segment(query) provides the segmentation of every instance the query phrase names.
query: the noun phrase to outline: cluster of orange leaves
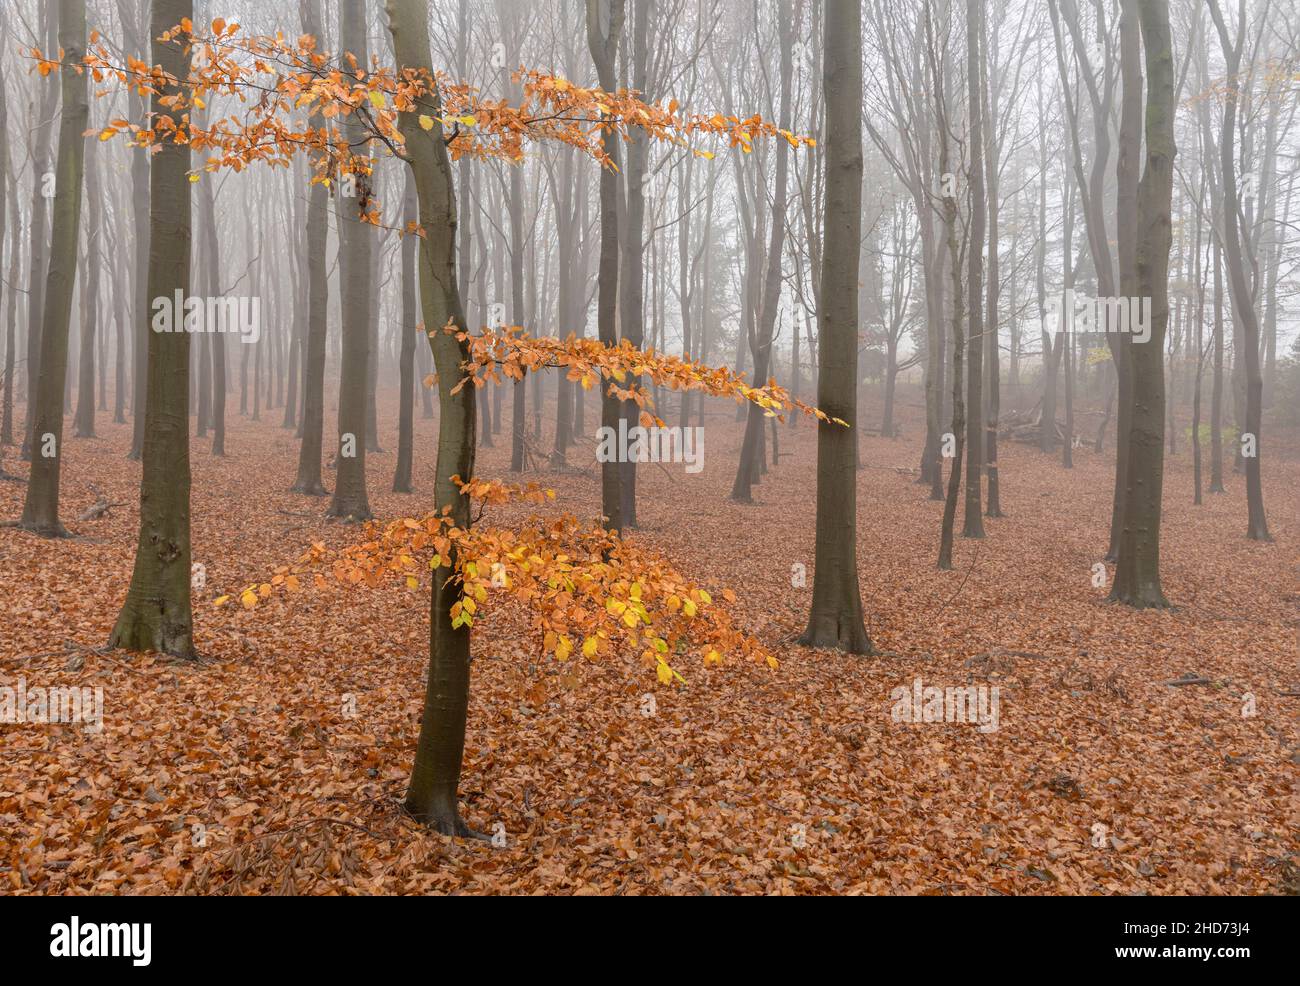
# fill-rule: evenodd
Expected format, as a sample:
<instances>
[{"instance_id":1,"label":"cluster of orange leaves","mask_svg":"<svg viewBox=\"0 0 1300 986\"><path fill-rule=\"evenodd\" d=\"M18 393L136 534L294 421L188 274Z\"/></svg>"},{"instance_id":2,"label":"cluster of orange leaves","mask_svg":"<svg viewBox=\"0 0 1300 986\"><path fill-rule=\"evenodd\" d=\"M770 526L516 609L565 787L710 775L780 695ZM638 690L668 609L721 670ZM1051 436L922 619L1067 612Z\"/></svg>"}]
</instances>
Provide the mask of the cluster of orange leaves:
<instances>
[{"instance_id":1,"label":"cluster of orange leaves","mask_svg":"<svg viewBox=\"0 0 1300 986\"><path fill-rule=\"evenodd\" d=\"M489 378L499 383L504 379L521 380L527 372L548 368L567 369L567 379L589 389L601 379L610 381L608 393L646 408L651 402L650 392L634 385L642 377L655 386L676 390L700 389L715 397L731 397L738 403L748 401L763 409L766 416L782 418L785 410L795 409L820 420L847 426L846 422L796 398L772 379L762 386L751 386L742 375L724 367L712 367L689 358L635 347L625 339L611 346L591 338L533 337L520 326L486 327L474 334L449 323L442 329L459 340L469 353L462 365L467 375L453 387L452 394L469 383L481 388ZM657 418L642 424L664 424ZM431 387L434 376L424 380Z\"/></svg>"},{"instance_id":2,"label":"cluster of orange leaves","mask_svg":"<svg viewBox=\"0 0 1300 986\"><path fill-rule=\"evenodd\" d=\"M314 36L243 35L238 24L216 18L202 35L187 18L161 38L184 45L192 55L190 75L182 81L131 56L119 60L94 32L77 71L88 71L97 85L114 82L142 96L156 95L169 113L154 115L147 126L112 118L97 134L102 142L126 134L134 146L155 150L168 141L207 157L201 170L243 169L255 162L287 168L296 153L307 152L316 171L312 181L329 186L342 175L369 176L372 143L402 157L404 142L398 114L413 112L426 132L439 127L452 156L520 161L525 139L565 143L612 168L603 142L612 135L625 140L633 126L652 139L690 148L693 136L721 138L749 153L756 138L783 138L796 148L816 143L760 118L681 113L677 101L649 104L627 89L612 93L537 71L515 72L518 101L482 99L475 88L420 69L361 65L350 52L335 56L319 51ZM292 566L281 566L270 581L248 586L237 597L250 610L278 589L297 591L308 572L315 587L327 586L326 566L338 584L378 586L391 580L417 590L425 571L416 555L428 554L427 570L437 572L449 561L461 589L451 613L455 626L471 626L491 590L528 605L545 650L564 661L578 649L591 660L608 650L638 651L665 684L682 678L669 661L694 652L707 664L722 663L722 653L744 654L776 667L777 661L737 628L704 588L690 584L661 557L632 542L566 514L554 520L532 518L518 530L457 525L444 513L367 526L367 539L334 555L316 543ZM825 420L839 420L790 397L775 381L753 388L735 373L620 343L612 348L590 339L533 338L517 328L469 333L447 325L469 352L457 388L545 367L567 367L569 377L588 389L598 379L609 379L610 393L644 408L649 400L634 378L675 389L693 388L757 404L770 416L792 407ZM461 490L484 505L544 495L539 490L471 480ZM205 111L213 96L236 99L242 110L198 123L191 111ZM347 117L360 122L367 135L362 153L339 128ZM64 63L33 48L28 52L43 77ZM381 216L362 180L362 218L378 225ZM700 157L713 158L712 152L691 148Z\"/></svg>"},{"instance_id":3,"label":"cluster of orange leaves","mask_svg":"<svg viewBox=\"0 0 1300 986\"><path fill-rule=\"evenodd\" d=\"M571 145L605 165L612 165L601 141L610 132L625 139L633 126L651 138L687 147L695 134L725 139L749 153L755 139L781 137L796 148L816 141L777 127L761 118L681 113L677 100L651 104L624 88L615 93L577 85L557 75L520 69L513 77L520 90L519 101L483 99L475 88L422 69L381 66L374 58L368 70L350 52L337 56L319 51L314 36L244 35L238 25L217 17L206 34L197 34L188 18L162 38L186 45L193 55L190 76L182 83L161 69L129 56L119 60L93 31L82 62L97 84L114 81L142 95L166 93L160 100L172 113L156 115L147 127L120 118L110 120L97 134L104 142L124 133L136 147L155 148L167 140L208 156L201 170L242 169L255 162L287 167L296 152L308 152L316 172L313 181L331 185L341 174L370 175L369 150L359 153L339 128L341 118L354 117L367 129L367 145L376 141L401 156L405 142L397 121L399 112L415 112L424 130L441 124L451 156L521 160L523 141L548 140ZM205 109L213 95L232 97L243 107L240 113L216 117L201 125L191 117L191 109ZM27 52L43 76L62 64L65 52L50 60L34 47ZM379 209L364 208L364 219L379 224ZM692 149L700 157L713 158L711 151ZM325 123L311 126L314 114Z\"/></svg>"},{"instance_id":4,"label":"cluster of orange leaves","mask_svg":"<svg viewBox=\"0 0 1300 986\"><path fill-rule=\"evenodd\" d=\"M777 659L763 650L756 639L735 627L725 607L716 605L708 590L687 580L661 556L637 543L566 514L551 518L533 516L516 529L486 526L458 527L446 512L367 525L364 540L333 553L322 542L313 543L294 565L278 568L269 582L250 585L237 594L244 609L253 609L277 591L297 592L308 582L316 588L392 585L418 591L424 579L446 571L459 585L459 597L450 610L454 627L472 626L491 603L514 602L527 609L543 650L563 662L578 653L591 661L610 654L636 655L665 684L685 680L673 665L695 657L706 666L723 664L723 655L741 655L777 668ZM544 503L555 494L538 486L457 480L463 493L485 506L516 500ZM727 603L737 598L729 589L720 593ZM233 597L224 594L213 605L224 606Z\"/></svg>"}]
</instances>

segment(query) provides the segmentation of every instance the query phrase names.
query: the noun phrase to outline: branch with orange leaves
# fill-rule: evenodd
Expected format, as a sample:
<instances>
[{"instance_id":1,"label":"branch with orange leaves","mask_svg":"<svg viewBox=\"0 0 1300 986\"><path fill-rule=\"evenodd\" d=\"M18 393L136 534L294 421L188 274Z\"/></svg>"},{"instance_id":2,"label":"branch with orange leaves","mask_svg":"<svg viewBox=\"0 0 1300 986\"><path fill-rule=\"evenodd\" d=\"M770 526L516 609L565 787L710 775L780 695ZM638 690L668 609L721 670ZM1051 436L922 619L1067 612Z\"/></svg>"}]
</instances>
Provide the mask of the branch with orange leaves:
<instances>
[{"instance_id":1,"label":"branch with orange leaves","mask_svg":"<svg viewBox=\"0 0 1300 986\"><path fill-rule=\"evenodd\" d=\"M281 566L268 583L250 585L237 595L244 609L253 609L278 591L299 592L308 583L316 588L396 586L416 591L452 557L456 560L451 578L459 583L459 597L450 610L454 627L472 626L495 605L516 603L527 609L543 650L562 662L579 652L591 661L609 655L635 656L665 684L686 682L675 665L694 658L705 666L721 665L725 655L741 655L775 669L780 663L751 636L736 628L729 613L706 589L686 579L661 556L645 547L566 514L551 518L531 517L518 528L455 526L446 513L367 524L365 541L334 552L315 542L293 566ZM463 491L486 504L516 499L543 503L554 494L535 485L511 486L493 481L460 483ZM729 589L720 593L727 603L737 598ZM233 597L221 595L214 605L224 606Z\"/></svg>"},{"instance_id":2,"label":"branch with orange leaves","mask_svg":"<svg viewBox=\"0 0 1300 986\"><path fill-rule=\"evenodd\" d=\"M466 374L452 389L453 394L469 383L482 388L487 380L522 379L527 372L547 368L567 369L567 378L589 390L598 380L609 380L608 393L622 400L631 400L644 409L652 403L648 390L634 385L638 378L646 378L651 384L673 390L700 390L712 396L733 398L739 403L747 401L760 407L767 416L783 419L783 412L792 408L820 420L847 426L847 422L793 397L772 378L763 386L751 386L743 376L725 367L712 367L689 358L633 347L626 339L611 347L591 338L534 337L518 326L487 328L473 334L449 322L442 329L467 347L468 356L462 365ZM427 377L424 383L431 386L433 378ZM657 418L652 423L663 425Z\"/></svg>"},{"instance_id":3,"label":"branch with orange leaves","mask_svg":"<svg viewBox=\"0 0 1300 986\"><path fill-rule=\"evenodd\" d=\"M314 36L245 35L238 24L216 18L207 33L197 33L188 18L161 38L185 45L194 55L190 76L183 82L131 56L119 60L93 31L82 63L97 84L114 81L141 95L160 94L169 114L158 114L147 128L123 119L111 119L98 133L102 141L127 133L134 145L149 148L166 141L188 145L196 155L208 155L201 170L242 169L256 161L287 167L294 154L305 151L314 159L315 181L329 185L344 174L358 176L365 220L378 224L378 210L370 209L369 154L348 142L338 125L340 118L355 116L369 133L365 144L378 141L396 156L404 156L404 139L398 124L398 112L414 112L426 131L441 125L452 157L522 159L524 141L552 140L568 144L608 166L602 140L612 133L626 140L632 127L656 140L687 146L696 135L726 139L747 153L759 138L784 138L795 148L816 143L755 116L686 114L675 101L647 103L631 90L609 93L597 87L583 87L556 75L521 69L513 76L522 89L518 103L482 98L476 89L422 69L361 65L350 52L335 56L319 51ZM202 127L191 120L190 108L204 109L213 95L233 97L246 108L241 115L218 116ZM26 50L43 77L61 64L65 53L49 59L37 47ZM692 149L699 157L713 158L712 151ZM313 114L326 124L311 126Z\"/></svg>"}]
</instances>

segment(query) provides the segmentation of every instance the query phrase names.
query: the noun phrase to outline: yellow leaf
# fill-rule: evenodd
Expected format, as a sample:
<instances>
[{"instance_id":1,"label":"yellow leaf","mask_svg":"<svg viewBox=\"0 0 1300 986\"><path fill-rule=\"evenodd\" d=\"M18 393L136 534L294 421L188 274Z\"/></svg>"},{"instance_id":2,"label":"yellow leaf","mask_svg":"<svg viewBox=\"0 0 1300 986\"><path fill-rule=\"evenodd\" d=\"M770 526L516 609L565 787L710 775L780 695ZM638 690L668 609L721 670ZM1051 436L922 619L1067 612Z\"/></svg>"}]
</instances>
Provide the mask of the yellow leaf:
<instances>
[{"instance_id":1,"label":"yellow leaf","mask_svg":"<svg viewBox=\"0 0 1300 986\"><path fill-rule=\"evenodd\" d=\"M466 126L476 126L476 116L467 114L459 117L459 122Z\"/></svg>"},{"instance_id":2,"label":"yellow leaf","mask_svg":"<svg viewBox=\"0 0 1300 986\"><path fill-rule=\"evenodd\" d=\"M384 108L386 101L386 97L382 91L374 90L369 91L369 99L372 105L377 108Z\"/></svg>"},{"instance_id":3,"label":"yellow leaf","mask_svg":"<svg viewBox=\"0 0 1300 986\"><path fill-rule=\"evenodd\" d=\"M430 131L433 127L435 122L429 115L421 114L418 119L419 125L426 131Z\"/></svg>"},{"instance_id":4,"label":"yellow leaf","mask_svg":"<svg viewBox=\"0 0 1300 986\"><path fill-rule=\"evenodd\" d=\"M229 595L222 595L216 599L213 603L214 607L220 607L224 605L229 599Z\"/></svg>"},{"instance_id":5,"label":"yellow leaf","mask_svg":"<svg viewBox=\"0 0 1300 986\"><path fill-rule=\"evenodd\" d=\"M583 655L588 658L594 658L597 652L598 642L596 636L588 636L583 643L582 650Z\"/></svg>"},{"instance_id":6,"label":"yellow leaf","mask_svg":"<svg viewBox=\"0 0 1300 986\"><path fill-rule=\"evenodd\" d=\"M659 681L666 685L671 683L673 675L671 668L667 665L663 663L659 663L656 670Z\"/></svg>"},{"instance_id":7,"label":"yellow leaf","mask_svg":"<svg viewBox=\"0 0 1300 986\"><path fill-rule=\"evenodd\" d=\"M241 603L245 609L253 609L257 604L257 594L251 589L246 589L240 596Z\"/></svg>"},{"instance_id":8,"label":"yellow leaf","mask_svg":"<svg viewBox=\"0 0 1300 986\"><path fill-rule=\"evenodd\" d=\"M697 611L697 607L693 601L688 599L683 603L683 611L687 617L694 617Z\"/></svg>"}]
</instances>

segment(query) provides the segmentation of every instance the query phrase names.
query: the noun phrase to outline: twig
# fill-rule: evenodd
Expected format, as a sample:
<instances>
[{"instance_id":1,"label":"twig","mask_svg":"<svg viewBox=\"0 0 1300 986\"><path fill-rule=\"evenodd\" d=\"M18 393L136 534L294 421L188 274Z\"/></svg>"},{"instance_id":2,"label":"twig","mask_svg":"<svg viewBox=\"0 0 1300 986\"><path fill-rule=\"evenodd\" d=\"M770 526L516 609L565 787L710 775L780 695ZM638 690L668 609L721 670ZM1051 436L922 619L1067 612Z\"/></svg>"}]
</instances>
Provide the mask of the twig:
<instances>
[{"instance_id":1,"label":"twig","mask_svg":"<svg viewBox=\"0 0 1300 986\"><path fill-rule=\"evenodd\" d=\"M1212 679L1206 677L1195 675L1186 675L1178 678L1160 682L1161 685L1171 686L1204 685L1213 684Z\"/></svg>"}]
</instances>

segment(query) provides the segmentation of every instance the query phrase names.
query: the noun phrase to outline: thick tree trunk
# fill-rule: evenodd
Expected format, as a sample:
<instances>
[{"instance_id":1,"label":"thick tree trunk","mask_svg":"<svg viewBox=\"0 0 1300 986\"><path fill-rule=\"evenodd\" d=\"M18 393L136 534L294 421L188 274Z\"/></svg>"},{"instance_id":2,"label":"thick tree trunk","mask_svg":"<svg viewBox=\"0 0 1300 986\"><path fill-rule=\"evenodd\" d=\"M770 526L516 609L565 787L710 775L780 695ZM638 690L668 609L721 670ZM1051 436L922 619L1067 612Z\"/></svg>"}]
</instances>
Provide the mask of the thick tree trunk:
<instances>
[{"instance_id":1,"label":"thick tree trunk","mask_svg":"<svg viewBox=\"0 0 1300 986\"><path fill-rule=\"evenodd\" d=\"M185 331L148 332L147 386L140 510L140 530L131 582L109 641L109 646L141 651L154 650L185 658L194 658L191 605L190 478L188 420L190 335ZM152 159L150 170L150 258L148 268L148 298L169 298L188 287L191 237L190 154L184 146L164 141ZM157 41L163 33L192 15L192 0L153 0L151 25L152 61L177 79L188 77L191 57L182 44ZM154 95L152 109L155 114L175 112Z\"/></svg>"},{"instance_id":2,"label":"thick tree trunk","mask_svg":"<svg viewBox=\"0 0 1300 986\"><path fill-rule=\"evenodd\" d=\"M858 272L861 244L861 205L863 162L861 105L862 95L861 0L841 0L825 10L823 88L826 95L826 168L822 265L820 283L817 406L848 425L818 421L815 569L813 598L808 623L799 643L815 647L834 647L851 653L868 654L873 650L864 625L857 567L856 495L857 355Z\"/></svg>"},{"instance_id":3,"label":"thick tree trunk","mask_svg":"<svg viewBox=\"0 0 1300 986\"><path fill-rule=\"evenodd\" d=\"M1168 268L1171 239L1171 208L1175 149L1174 138L1173 56L1169 28L1168 0L1123 0L1123 18L1140 20L1147 75L1146 126L1146 163L1138 190L1137 213L1136 296L1152 298L1152 331L1149 341L1125 341L1131 371L1133 400L1129 417L1128 469L1121 534L1111 598L1138 608L1167 607L1160 583L1159 549L1162 503L1165 411L1164 341L1168 318Z\"/></svg>"}]
</instances>

